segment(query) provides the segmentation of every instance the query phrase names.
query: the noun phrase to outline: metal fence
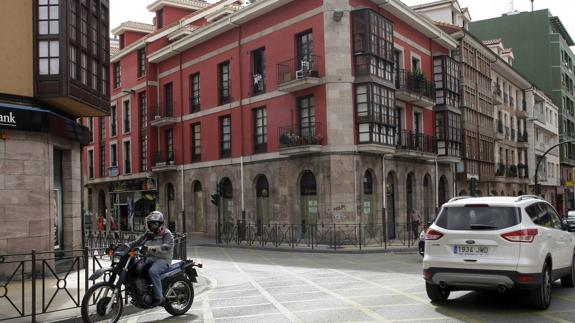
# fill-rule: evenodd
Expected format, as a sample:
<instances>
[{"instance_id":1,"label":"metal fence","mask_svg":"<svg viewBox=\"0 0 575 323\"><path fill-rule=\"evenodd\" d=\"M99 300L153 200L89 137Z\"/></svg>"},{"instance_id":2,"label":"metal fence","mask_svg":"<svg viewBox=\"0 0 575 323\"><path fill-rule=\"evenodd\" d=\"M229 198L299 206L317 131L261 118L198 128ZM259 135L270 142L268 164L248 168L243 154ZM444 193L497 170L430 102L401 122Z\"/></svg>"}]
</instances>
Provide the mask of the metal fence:
<instances>
[{"instance_id":1,"label":"metal fence","mask_svg":"<svg viewBox=\"0 0 575 323\"><path fill-rule=\"evenodd\" d=\"M390 249L410 248L417 245L420 231L428 227L429 223L418 224L410 223L387 225L385 223L331 224L262 224L244 223L240 221L236 224L228 223L221 225L221 231L216 224L216 239L217 243L225 245L235 245L258 246L276 248L297 248L322 249L356 249L360 250L377 248Z\"/></svg>"},{"instance_id":2,"label":"metal fence","mask_svg":"<svg viewBox=\"0 0 575 323\"><path fill-rule=\"evenodd\" d=\"M29 318L33 322L37 322L40 316L61 311L75 309L80 307L82 298L87 289L95 283L87 279L95 271L105 265L108 260L105 251L111 244L123 243L135 240L141 233L127 232L86 232L87 248L75 250L61 250L46 252L37 252L33 250L29 253L12 254L0 255L0 321L19 318ZM174 259L186 260L186 238L184 234L175 233Z\"/></svg>"}]
</instances>

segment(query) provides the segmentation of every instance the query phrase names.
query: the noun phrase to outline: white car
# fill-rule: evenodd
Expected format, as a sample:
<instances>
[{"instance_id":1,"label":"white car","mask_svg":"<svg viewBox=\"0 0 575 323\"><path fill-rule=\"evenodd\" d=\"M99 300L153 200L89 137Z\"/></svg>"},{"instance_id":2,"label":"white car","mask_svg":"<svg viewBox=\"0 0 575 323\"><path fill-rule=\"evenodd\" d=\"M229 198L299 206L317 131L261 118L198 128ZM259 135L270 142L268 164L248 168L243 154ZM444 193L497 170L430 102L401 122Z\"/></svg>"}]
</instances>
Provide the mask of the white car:
<instances>
[{"instance_id":1,"label":"white car","mask_svg":"<svg viewBox=\"0 0 575 323\"><path fill-rule=\"evenodd\" d=\"M547 309L551 301L551 286L555 280L560 279L563 287L575 287L575 238L566 228L556 212L550 204L535 196L520 196L518 197L456 197L443 205L435 221L426 232L423 271L428 297L434 302L442 302L447 300L451 291L458 290L495 290L502 292L512 289L524 290L530 295L533 306L539 309Z\"/></svg>"}]
</instances>

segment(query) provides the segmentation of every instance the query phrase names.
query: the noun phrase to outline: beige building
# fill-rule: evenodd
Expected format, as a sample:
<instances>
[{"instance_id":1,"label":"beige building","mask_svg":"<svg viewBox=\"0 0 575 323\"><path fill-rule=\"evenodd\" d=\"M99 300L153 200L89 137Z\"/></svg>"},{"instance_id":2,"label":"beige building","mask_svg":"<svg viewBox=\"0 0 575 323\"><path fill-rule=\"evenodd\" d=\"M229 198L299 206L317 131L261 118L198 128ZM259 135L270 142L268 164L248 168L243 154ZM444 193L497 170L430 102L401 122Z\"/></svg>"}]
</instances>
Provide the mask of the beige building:
<instances>
[{"instance_id":1,"label":"beige building","mask_svg":"<svg viewBox=\"0 0 575 323\"><path fill-rule=\"evenodd\" d=\"M109 4L107 0L93 0L88 3L77 0L3 0L0 14L0 120L0 254L61 249L76 249L82 247L81 168L81 146L88 142L89 130L76 122L76 117L106 115L109 109L109 102L107 94L107 67L109 63L108 55L103 55L108 45L108 10ZM85 10L97 18L86 25L97 32L89 36L77 28L80 24L79 10Z\"/></svg>"}]
</instances>

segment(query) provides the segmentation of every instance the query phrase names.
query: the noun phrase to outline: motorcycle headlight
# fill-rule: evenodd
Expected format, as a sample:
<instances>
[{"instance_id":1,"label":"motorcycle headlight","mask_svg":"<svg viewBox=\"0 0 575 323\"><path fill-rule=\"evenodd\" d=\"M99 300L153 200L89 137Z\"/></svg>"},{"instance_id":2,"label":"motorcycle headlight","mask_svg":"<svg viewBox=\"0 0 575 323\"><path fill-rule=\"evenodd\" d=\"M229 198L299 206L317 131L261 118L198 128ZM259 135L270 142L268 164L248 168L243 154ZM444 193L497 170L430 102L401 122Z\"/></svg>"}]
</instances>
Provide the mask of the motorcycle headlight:
<instances>
[{"instance_id":1,"label":"motorcycle headlight","mask_svg":"<svg viewBox=\"0 0 575 323\"><path fill-rule=\"evenodd\" d=\"M119 263L121 258L120 256L114 255L112 258L112 264Z\"/></svg>"}]
</instances>

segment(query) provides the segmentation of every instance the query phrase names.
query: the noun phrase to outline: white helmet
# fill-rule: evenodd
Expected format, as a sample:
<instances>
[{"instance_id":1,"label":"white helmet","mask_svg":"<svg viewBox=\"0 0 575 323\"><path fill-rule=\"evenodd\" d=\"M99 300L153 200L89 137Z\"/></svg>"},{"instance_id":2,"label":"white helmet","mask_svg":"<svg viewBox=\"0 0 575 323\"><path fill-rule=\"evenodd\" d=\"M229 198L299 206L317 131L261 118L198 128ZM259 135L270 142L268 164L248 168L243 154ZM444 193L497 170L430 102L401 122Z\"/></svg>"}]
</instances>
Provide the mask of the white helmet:
<instances>
[{"instance_id":1,"label":"white helmet","mask_svg":"<svg viewBox=\"0 0 575 323\"><path fill-rule=\"evenodd\" d=\"M152 211L147 217L146 221L146 225L148 229L149 230L155 233L161 232L159 231L163 229L164 223L164 216L161 212L157 211Z\"/></svg>"}]
</instances>

